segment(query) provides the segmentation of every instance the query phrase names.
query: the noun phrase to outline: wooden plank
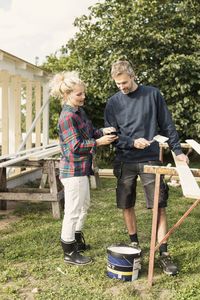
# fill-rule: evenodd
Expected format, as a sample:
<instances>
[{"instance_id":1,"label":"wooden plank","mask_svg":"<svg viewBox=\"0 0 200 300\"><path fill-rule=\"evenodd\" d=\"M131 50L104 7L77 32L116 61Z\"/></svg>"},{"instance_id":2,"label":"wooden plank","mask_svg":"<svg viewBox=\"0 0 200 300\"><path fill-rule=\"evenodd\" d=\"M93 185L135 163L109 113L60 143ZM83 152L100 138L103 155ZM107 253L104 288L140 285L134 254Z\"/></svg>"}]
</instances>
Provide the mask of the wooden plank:
<instances>
[{"instance_id":1,"label":"wooden plank","mask_svg":"<svg viewBox=\"0 0 200 300\"><path fill-rule=\"evenodd\" d=\"M200 199L196 200L195 202L179 220L172 228L159 243L156 245L155 250L155 251L158 250L158 249L167 239L170 235L183 221L196 206L200 203Z\"/></svg>"},{"instance_id":2,"label":"wooden plank","mask_svg":"<svg viewBox=\"0 0 200 300\"><path fill-rule=\"evenodd\" d=\"M50 192L51 192L53 196L54 194L56 198L58 194L57 183L55 171L55 165L54 161L49 161L48 163L49 167L48 178L50 188ZM60 206L59 201L55 202L52 202L52 209L53 217L56 218L60 218Z\"/></svg>"},{"instance_id":3,"label":"wooden plank","mask_svg":"<svg viewBox=\"0 0 200 300\"><path fill-rule=\"evenodd\" d=\"M196 142L196 141L191 139L187 139L186 141L199 155L200 153L200 144Z\"/></svg>"},{"instance_id":4,"label":"wooden plank","mask_svg":"<svg viewBox=\"0 0 200 300\"><path fill-rule=\"evenodd\" d=\"M37 159L40 158L47 157L48 155L52 155L60 153L60 148L61 147L57 146L52 148L51 149L39 151L37 153L33 153L16 158L10 160L2 163L0 163L0 168L10 166L21 161L28 159L32 157L34 157L35 160L37 155Z\"/></svg>"},{"instance_id":5,"label":"wooden plank","mask_svg":"<svg viewBox=\"0 0 200 300\"><path fill-rule=\"evenodd\" d=\"M6 192L15 193L50 193L50 189L46 188L28 188L20 187L18 188L8 188L4 191Z\"/></svg>"},{"instance_id":6,"label":"wooden plank","mask_svg":"<svg viewBox=\"0 0 200 300\"><path fill-rule=\"evenodd\" d=\"M26 80L26 132L28 132L32 124L32 83L30 79ZM26 149L28 149L32 148L32 135L30 135L26 143Z\"/></svg>"},{"instance_id":7,"label":"wooden plank","mask_svg":"<svg viewBox=\"0 0 200 300\"><path fill-rule=\"evenodd\" d=\"M178 175L177 169L174 167L157 166L153 166L145 165L144 168L144 173L151 173L155 174L158 173L163 175L167 175L176 176ZM190 169L190 170L194 176L199 177L200 177L200 169L193 169L194 168Z\"/></svg>"},{"instance_id":8,"label":"wooden plank","mask_svg":"<svg viewBox=\"0 0 200 300\"><path fill-rule=\"evenodd\" d=\"M58 147L55 147L51 149L46 150L42 152L43 151L36 153L34 154L36 155L31 155L30 160L36 160L45 158L49 156L55 155L60 153L60 146L56 146Z\"/></svg>"},{"instance_id":9,"label":"wooden plank","mask_svg":"<svg viewBox=\"0 0 200 300\"><path fill-rule=\"evenodd\" d=\"M36 117L39 113L41 108L41 87L40 82L36 82L35 85L35 94L36 100L35 105L35 109ZM36 124L35 128L36 138L36 145L37 147L41 145L41 117L40 117Z\"/></svg>"},{"instance_id":10,"label":"wooden plank","mask_svg":"<svg viewBox=\"0 0 200 300\"><path fill-rule=\"evenodd\" d=\"M155 186L154 199L153 215L152 224L151 238L150 253L149 261L148 278L148 283L151 287L152 285L153 276L154 266L155 251L156 239L157 232L158 214L158 205L159 201L160 185L160 179L161 175L160 174L156 174Z\"/></svg>"},{"instance_id":11,"label":"wooden plank","mask_svg":"<svg viewBox=\"0 0 200 300\"><path fill-rule=\"evenodd\" d=\"M193 176L191 171L189 167L186 162L178 160L174 152L172 150L172 154L176 165L177 171L179 175L180 181L182 188L184 197L191 198L199 199L200 197L200 189L194 177Z\"/></svg>"},{"instance_id":12,"label":"wooden plank","mask_svg":"<svg viewBox=\"0 0 200 300\"><path fill-rule=\"evenodd\" d=\"M43 125L43 145L47 145L49 142L49 101L48 103L44 109L43 112L43 121L42 119ZM43 88L43 103L45 103L49 98L49 89L48 84L46 84L42 86Z\"/></svg>"},{"instance_id":13,"label":"wooden plank","mask_svg":"<svg viewBox=\"0 0 200 300\"><path fill-rule=\"evenodd\" d=\"M19 75L14 75L14 98L15 104L14 102L15 108L15 150L17 151L21 143L22 138L21 131L21 76Z\"/></svg>"},{"instance_id":14,"label":"wooden plank","mask_svg":"<svg viewBox=\"0 0 200 300\"><path fill-rule=\"evenodd\" d=\"M3 200L20 201L41 201L54 202L58 202L57 196L51 193L20 193L0 192L0 201Z\"/></svg>"},{"instance_id":15,"label":"wooden plank","mask_svg":"<svg viewBox=\"0 0 200 300\"><path fill-rule=\"evenodd\" d=\"M28 149L13 153L6 155L4 155L0 156L0 160L5 160L5 159L17 157L19 155L24 154L30 152L32 152L40 150L46 150L48 148L58 146L58 144L50 144L46 146L44 146L36 147Z\"/></svg>"},{"instance_id":16,"label":"wooden plank","mask_svg":"<svg viewBox=\"0 0 200 300\"><path fill-rule=\"evenodd\" d=\"M9 152L9 120L8 116L9 114L8 103L8 99L9 95L8 92L9 78L9 74L7 70L3 70L1 71L0 72L0 78L2 82L2 152L1 150L2 154L10 153Z\"/></svg>"},{"instance_id":17,"label":"wooden plank","mask_svg":"<svg viewBox=\"0 0 200 300\"><path fill-rule=\"evenodd\" d=\"M159 147L162 148L166 149L170 147L169 146L167 143L159 143ZM192 147L186 143L181 143L181 148L186 149L188 149Z\"/></svg>"}]
</instances>

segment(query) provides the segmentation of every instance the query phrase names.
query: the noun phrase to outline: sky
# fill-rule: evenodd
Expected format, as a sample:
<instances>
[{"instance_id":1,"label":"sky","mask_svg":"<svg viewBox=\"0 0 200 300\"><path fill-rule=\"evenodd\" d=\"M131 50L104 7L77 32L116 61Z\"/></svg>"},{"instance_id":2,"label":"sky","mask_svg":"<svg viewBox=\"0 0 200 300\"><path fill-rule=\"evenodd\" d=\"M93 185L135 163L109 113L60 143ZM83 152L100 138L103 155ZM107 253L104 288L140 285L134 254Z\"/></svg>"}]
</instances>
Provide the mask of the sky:
<instances>
[{"instance_id":1,"label":"sky","mask_svg":"<svg viewBox=\"0 0 200 300\"><path fill-rule=\"evenodd\" d=\"M94 5L98 2L102 2L104 0L25 0L0 0L0 49L1 49L24 60L34 64L36 63L36 57L39 57L38 63L39 65L46 61L45 57L59 50L68 40L74 36L77 29L73 25L75 18L89 13L88 7Z\"/></svg>"}]
</instances>

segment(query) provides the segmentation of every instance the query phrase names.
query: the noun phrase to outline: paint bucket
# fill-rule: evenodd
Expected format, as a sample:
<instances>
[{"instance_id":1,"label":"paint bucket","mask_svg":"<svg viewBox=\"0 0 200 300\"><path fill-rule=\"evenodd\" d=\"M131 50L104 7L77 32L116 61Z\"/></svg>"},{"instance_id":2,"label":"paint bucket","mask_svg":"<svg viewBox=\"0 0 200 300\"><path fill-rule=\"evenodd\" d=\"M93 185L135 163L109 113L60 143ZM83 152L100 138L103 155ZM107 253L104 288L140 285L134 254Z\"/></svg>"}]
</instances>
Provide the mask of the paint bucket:
<instances>
[{"instance_id":1,"label":"paint bucket","mask_svg":"<svg viewBox=\"0 0 200 300\"><path fill-rule=\"evenodd\" d=\"M141 267L140 263L141 251L133 247L126 244L120 244L113 244L108 247L107 250L108 257L107 258L107 273L110 278L118 279L126 281L132 281L137 279L138 277L139 270Z\"/></svg>"}]
</instances>

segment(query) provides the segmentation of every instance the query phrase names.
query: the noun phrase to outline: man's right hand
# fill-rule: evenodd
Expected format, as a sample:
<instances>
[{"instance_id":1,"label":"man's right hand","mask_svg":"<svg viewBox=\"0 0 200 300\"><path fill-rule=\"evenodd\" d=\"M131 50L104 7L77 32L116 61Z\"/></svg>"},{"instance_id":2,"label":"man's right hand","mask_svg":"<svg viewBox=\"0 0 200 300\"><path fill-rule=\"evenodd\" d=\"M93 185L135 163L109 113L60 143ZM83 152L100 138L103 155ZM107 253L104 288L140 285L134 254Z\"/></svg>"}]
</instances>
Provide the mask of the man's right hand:
<instances>
[{"instance_id":1,"label":"man's right hand","mask_svg":"<svg viewBox=\"0 0 200 300\"><path fill-rule=\"evenodd\" d=\"M134 144L133 144L135 148L139 149L143 149L149 146L150 146L150 142L147 140L143 138L137 138L139 139L135 139Z\"/></svg>"}]
</instances>

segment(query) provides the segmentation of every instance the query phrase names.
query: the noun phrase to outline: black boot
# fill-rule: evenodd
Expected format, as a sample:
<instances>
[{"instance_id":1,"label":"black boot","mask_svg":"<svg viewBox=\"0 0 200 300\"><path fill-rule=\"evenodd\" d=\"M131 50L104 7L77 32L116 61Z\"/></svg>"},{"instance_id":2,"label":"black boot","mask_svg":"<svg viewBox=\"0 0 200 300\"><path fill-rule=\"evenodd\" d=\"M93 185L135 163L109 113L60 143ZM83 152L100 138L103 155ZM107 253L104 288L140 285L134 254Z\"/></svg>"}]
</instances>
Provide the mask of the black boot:
<instances>
[{"instance_id":1,"label":"black boot","mask_svg":"<svg viewBox=\"0 0 200 300\"><path fill-rule=\"evenodd\" d=\"M77 242L75 241L71 243L68 243L68 244L61 241L62 246L64 253L64 262L65 262L76 265L86 265L91 262L91 258L90 257L86 257L79 254L77 250Z\"/></svg>"},{"instance_id":2,"label":"black boot","mask_svg":"<svg viewBox=\"0 0 200 300\"><path fill-rule=\"evenodd\" d=\"M77 241L78 249L77 251L80 252L82 252L86 250L90 249L90 245L86 245L84 235L82 231L76 231L75 234L75 240Z\"/></svg>"}]
</instances>

